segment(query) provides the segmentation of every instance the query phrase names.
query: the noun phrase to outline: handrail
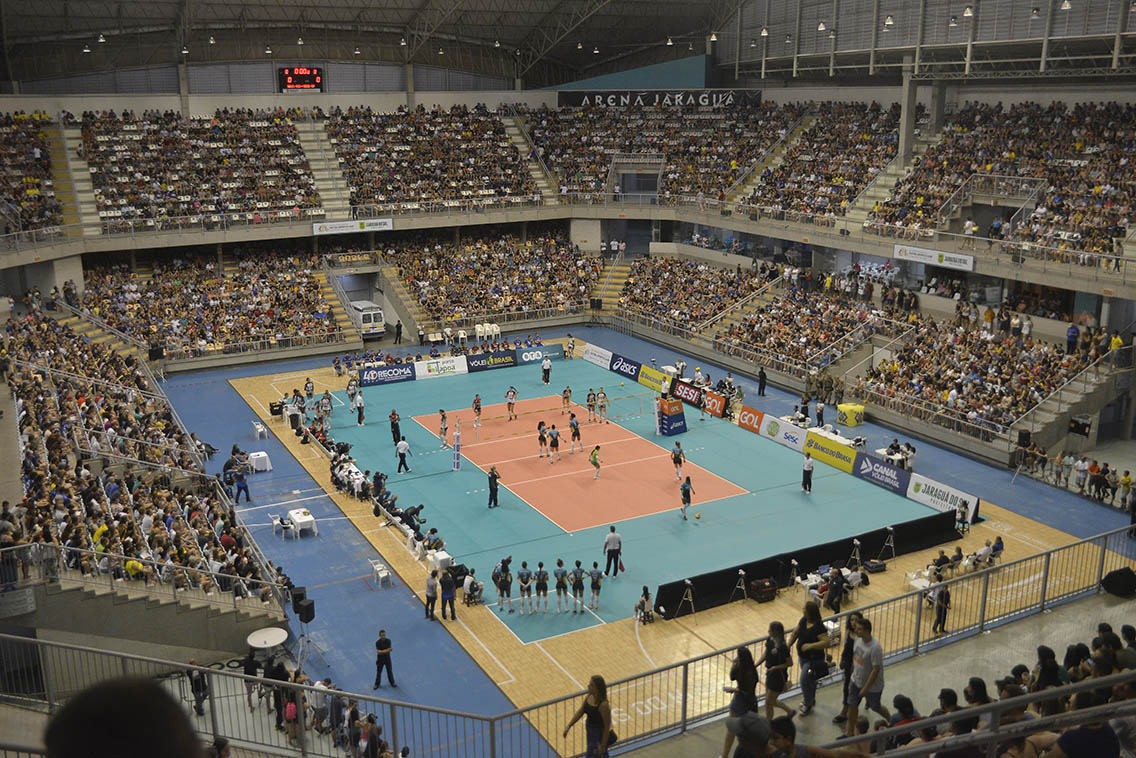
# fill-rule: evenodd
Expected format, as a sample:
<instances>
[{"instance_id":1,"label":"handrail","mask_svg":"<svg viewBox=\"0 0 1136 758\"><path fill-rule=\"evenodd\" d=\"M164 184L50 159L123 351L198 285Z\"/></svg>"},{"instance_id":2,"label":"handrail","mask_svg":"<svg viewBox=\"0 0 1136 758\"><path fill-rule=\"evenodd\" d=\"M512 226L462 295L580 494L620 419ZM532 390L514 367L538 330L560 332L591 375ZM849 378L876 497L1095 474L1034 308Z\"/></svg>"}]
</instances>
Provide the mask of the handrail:
<instances>
[{"instance_id":1,"label":"handrail","mask_svg":"<svg viewBox=\"0 0 1136 758\"><path fill-rule=\"evenodd\" d=\"M54 368L41 364L16 359L15 366L54 377L58 376L73 381L79 381L132 393L168 404L168 398L159 392L147 391L109 381L104 379L77 374Z\"/></svg>"},{"instance_id":2,"label":"handrail","mask_svg":"<svg viewBox=\"0 0 1136 758\"><path fill-rule=\"evenodd\" d=\"M56 307L91 323L101 329L110 333L124 342L144 351L149 348L139 340L126 334L92 313L88 310L76 308L61 300L56 300Z\"/></svg>"},{"instance_id":3,"label":"handrail","mask_svg":"<svg viewBox=\"0 0 1136 758\"><path fill-rule=\"evenodd\" d=\"M545 177L550 180L556 179L557 175L550 171L542 156L538 150L527 127L527 121L521 113L515 108L514 104L505 104L503 107L504 112L508 113L515 123L530 150L530 157L534 157L541 168ZM554 195L559 188L553 188Z\"/></svg>"},{"instance_id":4,"label":"handrail","mask_svg":"<svg viewBox=\"0 0 1136 758\"><path fill-rule=\"evenodd\" d=\"M846 341L850 343L849 347L835 357L829 357L825 365L830 365L834 364L850 352L857 348L874 335L881 332L875 330L868 334L861 336L858 340L854 339L859 331L868 328L873 328L873 324L869 321L861 324L834 342L821 348L806 358L806 362L811 365L815 363L816 359L831 353L836 346ZM900 334L897 339L909 336L915 332L915 327L884 317L877 317L876 324L887 327L894 335L895 330L899 330Z\"/></svg>"},{"instance_id":5,"label":"handrail","mask_svg":"<svg viewBox=\"0 0 1136 758\"><path fill-rule=\"evenodd\" d=\"M330 171L333 167L338 170L338 155L333 152L334 164L328 162L326 152L324 148L324 139L320 139L320 132L322 128L316 120L313 113L309 111L304 114L306 122L310 127L320 151L320 157L326 170ZM350 207L350 202L344 200L338 183L333 181L336 198L341 206ZM312 173L313 182L315 181L314 170L311 165L311 159L305 154L309 169ZM297 139L299 139L299 132L297 128ZM323 130L323 135L326 136L326 130ZM321 206L324 204L321 196ZM329 178L334 179L334 175Z\"/></svg>"},{"instance_id":6,"label":"handrail","mask_svg":"<svg viewBox=\"0 0 1136 758\"><path fill-rule=\"evenodd\" d=\"M331 285L335 293L346 313L358 338L362 340L361 323L361 314L356 313L337 275L332 272L327 262L327 255L321 258L321 268L325 277Z\"/></svg>"},{"instance_id":7,"label":"handrail","mask_svg":"<svg viewBox=\"0 0 1136 758\"><path fill-rule=\"evenodd\" d=\"M780 145L785 144L795 130L808 117L812 115L812 110L807 110L786 128L785 134L778 139L742 172L737 179L724 191L727 198L731 197L741 189L758 166L762 164Z\"/></svg>"},{"instance_id":8,"label":"handrail","mask_svg":"<svg viewBox=\"0 0 1136 758\"><path fill-rule=\"evenodd\" d=\"M697 326L697 330L704 330L709 328L726 317L730 313L735 310L741 309L754 300L762 296L784 281L784 276L778 276L760 287L757 291L734 303L709 318Z\"/></svg>"},{"instance_id":9,"label":"handrail","mask_svg":"<svg viewBox=\"0 0 1136 758\"><path fill-rule=\"evenodd\" d=\"M896 155L878 171L871 181L866 184L860 191L855 198L849 205L849 207L857 207L863 197L864 198L870 189L874 188L884 175L899 160L902 166L902 157L898 150ZM890 191L894 190L894 184Z\"/></svg>"}]
</instances>

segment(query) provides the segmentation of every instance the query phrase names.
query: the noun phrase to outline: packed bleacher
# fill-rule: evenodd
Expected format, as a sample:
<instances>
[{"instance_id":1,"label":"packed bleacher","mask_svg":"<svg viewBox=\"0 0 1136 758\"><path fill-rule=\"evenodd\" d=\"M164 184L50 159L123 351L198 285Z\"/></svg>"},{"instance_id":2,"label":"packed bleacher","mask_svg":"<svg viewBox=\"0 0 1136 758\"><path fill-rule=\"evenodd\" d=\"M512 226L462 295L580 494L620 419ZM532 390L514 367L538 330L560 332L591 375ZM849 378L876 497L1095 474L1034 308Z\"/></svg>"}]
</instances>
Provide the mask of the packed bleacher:
<instances>
[{"instance_id":1,"label":"packed bleacher","mask_svg":"<svg viewBox=\"0 0 1136 758\"><path fill-rule=\"evenodd\" d=\"M532 197L537 191L525 161L511 141L500 118L481 105L471 108L457 105L450 109L401 108L392 113L378 112L366 106L331 110L325 126L351 194L351 207L373 206L376 211L432 203L460 206L497 203L506 198Z\"/></svg>"},{"instance_id":2,"label":"packed bleacher","mask_svg":"<svg viewBox=\"0 0 1136 758\"><path fill-rule=\"evenodd\" d=\"M951 119L942 136L897 183L889 200L876 205L864 226L870 230L911 235L913 230L939 228L944 222L943 205L974 173L1044 180L1035 208L1011 226L1008 219L998 219L985 233L990 239L1054 249L1045 255L1062 257L1063 252L1115 253L1114 240L1126 237L1134 190L1130 166L1130 136L1136 124L1136 106L1111 103L1077 105L1025 103L1009 106L968 103Z\"/></svg>"},{"instance_id":3,"label":"packed bleacher","mask_svg":"<svg viewBox=\"0 0 1136 758\"><path fill-rule=\"evenodd\" d=\"M0 546L27 545L19 554L25 578L33 571L52 579L69 570L88 576L109 575L115 580L171 585L269 600L274 577L267 577L249 550L249 538L202 472L206 445L182 432L164 396L159 394L138 362L98 343L88 341L52 319L34 314L9 323L7 349L14 363L6 378L16 400L22 458L20 468L25 497L12 512L12 529L0 529Z\"/></svg>"},{"instance_id":4,"label":"packed bleacher","mask_svg":"<svg viewBox=\"0 0 1136 758\"><path fill-rule=\"evenodd\" d=\"M727 189L778 140L803 113L803 106L766 103L759 106L738 105L722 108L679 107L636 107L616 108L593 106L553 110L545 108L526 113L527 127L538 154L558 180L562 194L590 194L606 192L612 155L619 153L654 153L663 155L665 162L660 176L659 195L667 199L684 195L714 198Z\"/></svg>"},{"instance_id":5,"label":"packed bleacher","mask_svg":"<svg viewBox=\"0 0 1136 758\"><path fill-rule=\"evenodd\" d=\"M716 267L697 260L677 258L638 257L634 260L619 300L621 307L680 330L694 330L701 324L753 294L780 275L775 267L767 268L762 264L761 268L747 270Z\"/></svg>"},{"instance_id":6,"label":"packed bleacher","mask_svg":"<svg viewBox=\"0 0 1136 758\"><path fill-rule=\"evenodd\" d=\"M46 113L35 111L30 114L22 111L0 115L0 199L5 206L1 215L8 233L53 227L62 224L62 208L55 196L48 145L42 128L52 122Z\"/></svg>"},{"instance_id":7,"label":"packed bleacher","mask_svg":"<svg viewBox=\"0 0 1136 758\"><path fill-rule=\"evenodd\" d=\"M767 168L746 203L758 209L762 214L795 219L805 216L815 216L829 219L843 215L860 193L895 156L898 148L899 104L886 108L877 104L825 103L817 106L815 123L786 154L779 164Z\"/></svg>"},{"instance_id":8,"label":"packed bleacher","mask_svg":"<svg viewBox=\"0 0 1136 758\"><path fill-rule=\"evenodd\" d=\"M330 304L322 297L318 256L246 248L236 254L236 269L228 274L213 256L156 260L151 280L140 280L124 264L88 268L82 310L146 345L162 345L168 357L195 357L209 353L282 347L338 339L340 333L330 313Z\"/></svg>"},{"instance_id":9,"label":"packed bleacher","mask_svg":"<svg viewBox=\"0 0 1136 758\"><path fill-rule=\"evenodd\" d=\"M99 217L106 232L202 225L215 227L234 222L259 223L301 215L322 215L321 198L292 120L301 116L298 110L253 111L246 109L221 109L209 117L186 118L173 111L84 112L81 119L82 137L80 155L89 165Z\"/></svg>"},{"instance_id":10,"label":"packed bleacher","mask_svg":"<svg viewBox=\"0 0 1136 758\"><path fill-rule=\"evenodd\" d=\"M589 294L598 283L602 265L598 259L586 255L570 242L563 230L530 231L526 242L509 232L488 232L478 237L454 242L452 235L428 237L391 248L385 254L387 261L396 267L405 286L430 321L442 324L510 313L556 313L579 312L586 308Z\"/></svg>"}]
</instances>

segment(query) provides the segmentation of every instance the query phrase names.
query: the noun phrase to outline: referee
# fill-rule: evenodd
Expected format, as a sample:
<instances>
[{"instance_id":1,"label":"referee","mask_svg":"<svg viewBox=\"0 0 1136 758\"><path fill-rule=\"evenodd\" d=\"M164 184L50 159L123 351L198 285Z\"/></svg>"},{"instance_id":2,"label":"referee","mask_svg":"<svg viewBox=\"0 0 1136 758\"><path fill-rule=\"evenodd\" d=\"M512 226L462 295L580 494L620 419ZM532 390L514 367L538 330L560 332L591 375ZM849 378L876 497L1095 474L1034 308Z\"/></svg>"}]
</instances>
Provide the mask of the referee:
<instances>
[{"instance_id":1,"label":"referee","mask_svg":"<svg viewBox=\"0 0 1136 758\"><path fill-rule=\"evenodd\" d=\"M489 497L488 508L498 507L498 483L500 476L495 466L491 466L488 475L488 487Z\"/></svg>"},{"instance_id":2,"label":"referee","mask_svg":"<svg viewBox=\"0 0 1136 758\"><path fill-rule=\"evenodd\" d=\"M806 452L804 458L802 474L802 488L804 492L811 494L812 480L814 462L810 453Z\"/></svg>"},{"instance_id":3,"label":"referee","mask_svg":"<svg viewBox=\"0 0 1136 758\"><path fill-rule=\"evenodd\" d=\"M604 572L605 576L610 574L613 579L618 576L621 554L621 536L616 530L615 526L611 524L609 533L605 537L603 548L607 558L607 562Z\"/></svg>"}]
</instances>

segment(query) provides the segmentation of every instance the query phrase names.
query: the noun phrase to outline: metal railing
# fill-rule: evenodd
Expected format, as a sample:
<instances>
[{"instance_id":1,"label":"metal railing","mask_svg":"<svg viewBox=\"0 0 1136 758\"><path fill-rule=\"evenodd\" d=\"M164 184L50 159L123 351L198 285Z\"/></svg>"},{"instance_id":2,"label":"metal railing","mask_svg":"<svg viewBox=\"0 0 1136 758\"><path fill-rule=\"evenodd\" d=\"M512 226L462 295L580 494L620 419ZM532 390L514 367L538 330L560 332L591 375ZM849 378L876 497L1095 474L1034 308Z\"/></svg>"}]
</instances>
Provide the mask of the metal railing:
<instances>
[{"instance_id":1,"label":"metal railing","mask_svg":"<svg viewBox=\"0 0 1136 758\"><path fill-rule=\"evenodd\" d=\"M793 133L807 117L812 116L811 112L806 110L800 117L795 120L787 127L783 136L779 138L762 153L756 160L751 163L725 191L726 198L732 197L743 188L753 173L778 147L786 143Z\"/></svg>"},{"instance_id":2,"label":"metal railing","mask_svg":"<svg viewBox=\"0 0 1136 758\"><path fill-rule=\"evenodd\" d=\"M771 291L778 286L784 283L784 279L781 275L760 287L757 291L736 302L725 308L697 326L697 329L702 330L709 329L729 315L733 312L739 311L748 305Z\"/></svg>"},{"instance_id":3,"label":"metal railing","mask_svg":"<svg viewBox=\"0 0 1136 758\"><path fill-rule=\"evenodd\" d=\"M333 330L308 334L296 334L264 337L260 339L236 342L214 343L204 346L167 346L165 354L166 360L182 360L254 353L267 353L303 347L347 342L349 336L337 326Z\"/></svg>"},{"instance_id":4,"label":"metal railing","mask_svg":"<svg viewBox=\"0 0 1136 758\"><path fill-rule=\"evenodd\" d=\"M123 342L144 351L148 348L144 343L114 327L88 310L77 308L61 300L55 301L55 307L85 321L111 334Z\"/></svg>"},{"instance_id":5,"label":"metal railing","mask_svg":"<svg viewBox=\"0 0 1136 758\"><path fill-rule=\"evenodd\" d=\"M323 273L347 315L358 338L362 340L362 316L352 307L351 302L338 277L329 266L328 260L329 256L324 255L321 260ZM331 319L330 311L327 318Z\"/></svg>"},{"instance_id":6,"label":"metal railing","mask_svg":"<svg viewBox=\"0 0 1136 758\"><path fill-rule=\"evenodd\" d=\"M446 327L453 329L475 329L478 324L494 324L499 326L505 324L518 324L562 317L578 316L587 312L587 300L582 301L569 301L552 307L491 313L481 313L456 317L449 317L431 322L433 326L426 331L434 330L440 331ZM467 334L467 339L473 336Z\"/></svg>"},{"instance_id":7,"label":"metal railing","mask_svg":"<svg viewBox=\"0 0 1136 758\"><path fill-rule=\"evenodd\" d=\"M998 625L1035 614L1055 604L1097 593L1102 576L1119 567L1136 565L1136 540L1128 536L1131 526L1027 557L959 576L857 610L870 621L890 663L926 650L966 639ZM230 739L236 745L278 752L288 748L285 735L276 731L271 716L245 702L259 686L290 692L313 708L325 703L329 692L299 685L252 678L224 670L197 668L178 663L0 634L13 673L0 682L0 696L10 702L50 711L92 683L129 674L154 678L188 709L193 699L184 674L197 670L208 678L207 718L194 721L200 731ZM358 701L362 715L374 714L391 744L412 746L416 754L471 758L537 758L581 755L584 749L582 729L562 741L559 735L575 711L582 693L576 693L498 715L486 716L378 699L366 694L342 694ZM621 746L633 746L655 737L681 732L725 714L730 696L720 688L729 678L731 647L608 683L608 693ZM295 737L302 755L338 756L331 738L306 729L311 723L308 710L301 707ZM951 592L948 633L935 635L927 595L942 586ZM833 648L838 647L848 613L826 618ZM765 638L743 642L760 656ZM986 706L994 714L1003 712L1009 700ZM838 669L822 679L822 683L835 683L841 675ZM1127 609L1117 606L1118 624ZM759 682L757 695L764 698L764 688ZM790 682L798 672L790 670Z\"/></svg>"}]
</instances>

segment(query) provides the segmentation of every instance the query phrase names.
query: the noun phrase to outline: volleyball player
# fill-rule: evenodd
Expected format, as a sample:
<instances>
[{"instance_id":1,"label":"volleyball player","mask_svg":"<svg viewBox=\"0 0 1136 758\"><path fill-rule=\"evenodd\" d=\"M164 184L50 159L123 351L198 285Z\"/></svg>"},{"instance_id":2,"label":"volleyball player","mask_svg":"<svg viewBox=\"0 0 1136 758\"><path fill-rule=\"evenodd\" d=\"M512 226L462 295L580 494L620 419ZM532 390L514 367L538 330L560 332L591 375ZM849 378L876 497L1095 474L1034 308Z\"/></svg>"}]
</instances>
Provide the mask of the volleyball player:
<instances>
[{"instance_id":1,"label":"volleyball player","mask_svg":"<svg viewBox=\"0 0 1136 758\"><path fill-rule=\"evenodd\" d=\"M587 572L581 567L581 560L575 560L575 567L571 572L571 577L573 600L573 614L581 613L584 605L584 578Z\"/></svg>"},{"instance_id":2,"label":"volleyball player","mask_svg":"<svg viewBox=\"0 0 1136 758\"><path fill-rule=\"evenodd\" d=\"M595 469L594 479L598 479L599 475L600 475L601 463L599 456L600 445L597 445L590 454L589 459L591 464Z\"/></svg>"},{"instance_id":3,"label":"volleyball player","mask_svg":"<svg viewBox=\"0 0 1136 758\"><path fill-rule=\"evenodd\" d=\"M560 460L559 445L560 432L554 423L548 431L549 443L549 451L548 456L550 460L549 462L551 466L555 462L553 458L555 454L555 460Z\"/></svg>"},{"instance_id":4,"label":"volleyball player","mask_svg":"<svg viewBox=\"0 0 1136 758\"><path fill-rule=\"evenodd\" d=\"M562 613L567 610L569 604L567 595L568 585L567 581L568 571L564 568L563 559L558 559L556 568L554 569L553 574L555 581L555 587L557 595L557 609L558 613Z\"/></svg>"},{"instance_id":5,"label":"volleyball player","mask_svg":"<svg viewBox=\"0 0 1136 758\"><path fill-rule=\"evenodd\" d=\"M353 408L353 400L358 388L358 380L353 376L351 376L346 386L346 393L348 397L348 405Z\"/></svg>"},{"instance_id":6,"label":"volleyball player","mask_svg":"<svg viewBox=\"0 0 1136 758\"><path fill-rule=\"evenodd\" d=\"M517 389L511 385L505 395L505 398L507 402L508 420L513 420L517 418L517 414L515 412L515 403L517 396Z\"/></svg>"},{"instance_id":7,"label":"volleyball player","mask_svg":"<svg viewBox=\"0 0 1136 758\"><path fill-rule=\"evenodd\" d=\"M482 402L479 394L475 394L472 406L475 418L474 421L474 427L479 428L481 424Z\"/></svg>"},{"instance_id":8,"label":"volleyball player","mask_svg":"<svg viewBox=\"0 0 1136 758\"><path fill-rule=\"evenodd\" d=\"M591 591L592 599L591 608L598 611L598 605L601 587L604 574L598 567L598 562L593 562L593 569L589 573L591 580Z\"/></svg>"},{"instance_id":9,"label":"volleyball player","mask_svg":"<svg viewBox=\"0 0 1136 758\"><path fill-rule=\"evenodd\" d=\"M685 461L685 454L681 447L681 443L676 440L674 448L671 452L672 462L675 468L675 472L676 480L681 482L683 473L683 465Z\"/></svg>"},{"instance_id":10,"label":"volleyball player","mask_svg":"<svg viewBox=\"0 0 1136 758\"><path fill-rule=\"evenodd\" d=\"M439 449L444 449L449 446L447 440L448 424L447 415L444 409L439 409L440 417L440 430L439 435L442 443Z\"/></svg>"},{"instance_id":11,"label":"volleyball player","mask_svg":"<svg viewBox=\"0 0 1136 758\"><path fill-rule=\"evenodd\" d=\"M538 433L539 457L545 457L547 450L547 434L545 422L543 421L538 422L537 429Z\"/></svg>"},{"instance_id":12,"label":"volleyball player","mask_svg":"<svg viewBox=\"0 0 1136 758\"><path fill-rule=\"evenodd\" d=\"M319 408L323 414L325 431L331 431L331 417L333 409L333 402L332 397L329 391L325 391L319 402Z\"/></svg>"},{"instance_id":13,"label":"volleyball player","mask_svg":"<svg viewBox=\"0 0 1136 758\"><path fill-rule=\"evenodd\" d=\"M605 424L610 422L607 417L608 398L602 386L596 396L598 414L597 415L597 419L598 421L601 417Z\"/></svg>"},{"instance_id":14,"label":"volleyball player","mask_svg":"<svg viewBox=\"0 0 1136 758\"><path fill-rule=\"evenodd\" d=\"M534 614L538 605L542 606L542 612L547 614L547 596L549 573L544 567L543 562L538 562L538 568L535 574L535 585L536 599L533 608Z\"/></svg>"},{"instance_id":15,"label":"volleyball player","mask_svg":"<svg viewBox=\"0 0 1136 758\"><path fill-rule=\"evenodd\" d=\"M586 400L586 404L588 412L588 421L591 422L595 421L596 417L596 394L592 388L589 388L588 394Z\"/></svg>"},{"instance_id":16,"label":"volleyball player","mask_svg":"<svg viewBox=\"0 0 1136 758\"><path fill-rule=\"evenodd\" d=\"M571 402L572 392L571 387L566 386L562 393L562 415L569 410Z\"/></svg>"},{"instance_id":17,"label":"volleyball player","mask_svg":"<svg viewBox=\"0 0 1136 758\"><path fill-rule=\"evenodd\" d=\"M579 429L579 421L574 413L570 413L570 417L569 421L571 444L570 454L574 454L577 441L580 441L581 445L581 451L583 451L583 447Z\"/></svg>"},{"instance_id":18,"label":"volleyball player","mask_svg":"<svg viewBox=\"0 0 1136 758\"><path fill-rule=\"evenodd\" d=\"M512 575L507 564L503 564L501 570L498 581L499 606L498 611L500 612L502 604L510 614L514 612L511 605L511 593Z\"/></svg>"},{"instance_id":19,"label":"volleyball player","mask_svg":"<svg viewBox=\"0 0 1136 758\"><path fill-rule=\"evenodd\" d=\"M688 475L680 485L681 505L681 514L683 520L688 520L686 514L687 510L691 503L691 496L695 493L692 487L691 481Z\"/></svg>"},{"instance_id":20,"label":"volleyball player","mask_svg":"<svg viewBox=\"0 0 1136 758\"><path fill-rule=\"evenodd\" d=\"M517 578L520 590L520 614L525 615L530 606L531 601L532 581L532 573L527 566L527 562L523 561L521 567L517 573Z\"/></svg>"},{"instance_id":21,"label":"volleyball player","mask_svg":"<svg viewBox=\"0 0 1136 758\"><path fill-rule=\"evenodd\" d=\"M304 390L308 401L311 402L314 397L314 385L310 378L307 378L304 386Z\"/></svg>"}]
</instances>

